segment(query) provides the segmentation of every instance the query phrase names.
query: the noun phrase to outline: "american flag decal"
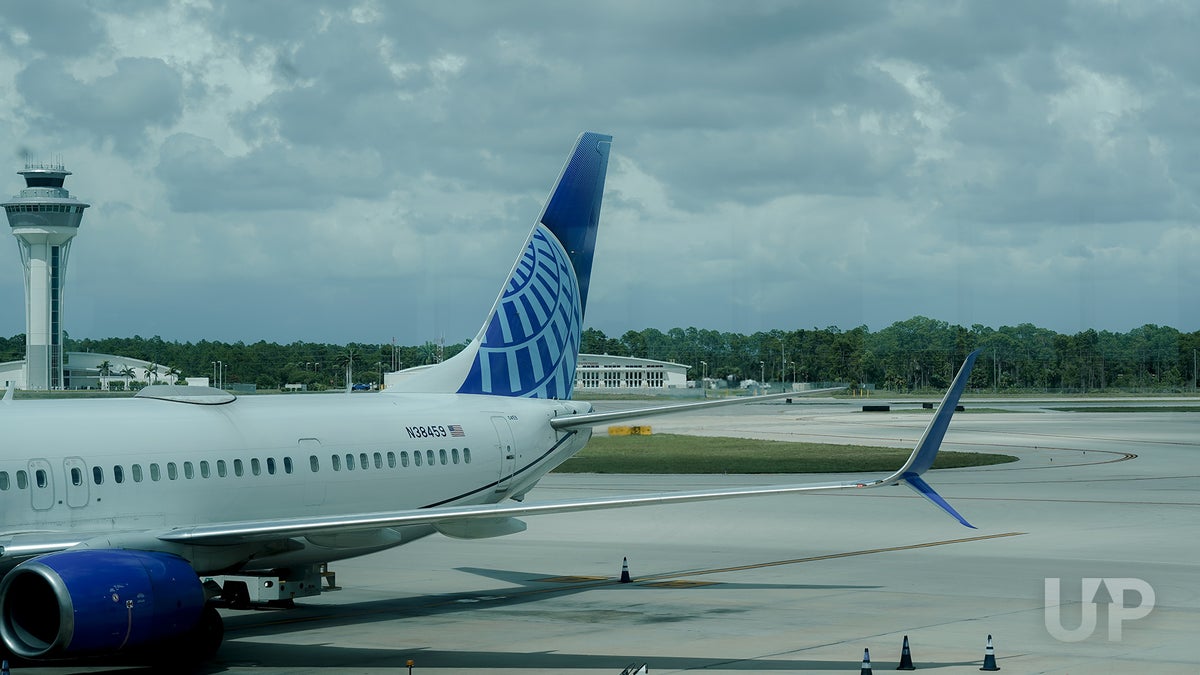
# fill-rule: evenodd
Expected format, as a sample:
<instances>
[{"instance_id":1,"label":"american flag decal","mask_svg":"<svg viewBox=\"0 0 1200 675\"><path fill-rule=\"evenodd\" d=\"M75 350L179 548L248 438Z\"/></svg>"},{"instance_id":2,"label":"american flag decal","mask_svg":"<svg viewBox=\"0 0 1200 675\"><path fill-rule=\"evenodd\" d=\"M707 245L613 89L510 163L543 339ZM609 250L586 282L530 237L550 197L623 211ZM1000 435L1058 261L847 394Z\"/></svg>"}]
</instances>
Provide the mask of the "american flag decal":
<instances>
[{"instance_id":1,"label":"american flag decal","mask_svg":"<svg viewBox=\"0 0 1200 675\"><path fill-rule=\"evenodd\" d=\"M465 433L460 425L448 425L448 429L451 437L464 437Z\"/></svg>"}]
</instances>

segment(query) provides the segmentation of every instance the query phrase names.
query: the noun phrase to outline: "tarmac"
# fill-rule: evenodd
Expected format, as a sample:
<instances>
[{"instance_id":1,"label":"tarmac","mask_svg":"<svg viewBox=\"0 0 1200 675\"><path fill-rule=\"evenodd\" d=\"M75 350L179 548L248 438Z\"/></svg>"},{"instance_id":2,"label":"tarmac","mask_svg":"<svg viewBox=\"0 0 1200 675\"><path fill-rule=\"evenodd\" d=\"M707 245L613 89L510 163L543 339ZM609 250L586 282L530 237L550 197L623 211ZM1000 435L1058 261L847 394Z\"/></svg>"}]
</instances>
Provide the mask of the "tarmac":
<instances>
[{"instance_id":1,"label":"tarmac","mask_svg":"<svg viewBox=\"0 0 1200 675\"><path fill-rule=\"evenodd\" d=\"M1069 412L1053 410L1072 403L968 399L951 424L943 449L998 452L1017 456L1018 462L988 467L932 471L925 478L978 529L965 528L904 487L828 495L794 495L529 518L526 533L491 540L461 541L435 536L401 548L332 565L342 589L298 602L294 610L225 611L227 640L205 673L408 673L456 673L619 674L626 666L646 664L650 673L854 672L869 647L875 671L895 670L907 634L916 669L948 673L978 672L991 634L999 667L1010 673L1200 673L1200 510L1200 412L1167 412L1163 406L1200 406L1200 400L1148 400L1139 412ZM647 419L657 432L913 447L930 417L912 402L893 405L891 413L861 413L861 402L798 399L792 404L734 406L707 413ZM822 480L813 476L775 475L635 476L552 474L530 493L528 501L632 493ZM76 666L27 668L40 673L80 672ZM618 583L623 558L627 558L633 583Z\"/></svg>"}]
</instances>

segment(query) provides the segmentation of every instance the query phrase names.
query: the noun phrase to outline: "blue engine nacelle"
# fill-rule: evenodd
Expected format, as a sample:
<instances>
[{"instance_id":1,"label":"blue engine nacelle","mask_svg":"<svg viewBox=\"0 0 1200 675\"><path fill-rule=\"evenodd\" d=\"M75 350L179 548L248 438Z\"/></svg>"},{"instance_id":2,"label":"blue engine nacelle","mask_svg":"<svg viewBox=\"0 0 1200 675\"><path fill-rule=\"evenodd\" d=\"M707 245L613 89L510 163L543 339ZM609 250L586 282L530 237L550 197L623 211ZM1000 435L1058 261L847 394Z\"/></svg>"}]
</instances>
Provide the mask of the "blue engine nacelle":
<instances>
[{"instance_id":1,"label":"blue engine nacelle","mask_svg":"<svg viewBox=\"0 0 1200 675\"><path fill-rule=\"evenodd\" d=\"M110 653L180 637L197 626L205 609L205 594L196 573L184 559L167 553L127 550L79 550L47 554L22 563L9 572L0 583L0 637L13 653L26 659Z\"/></svg>"}]
</instances>

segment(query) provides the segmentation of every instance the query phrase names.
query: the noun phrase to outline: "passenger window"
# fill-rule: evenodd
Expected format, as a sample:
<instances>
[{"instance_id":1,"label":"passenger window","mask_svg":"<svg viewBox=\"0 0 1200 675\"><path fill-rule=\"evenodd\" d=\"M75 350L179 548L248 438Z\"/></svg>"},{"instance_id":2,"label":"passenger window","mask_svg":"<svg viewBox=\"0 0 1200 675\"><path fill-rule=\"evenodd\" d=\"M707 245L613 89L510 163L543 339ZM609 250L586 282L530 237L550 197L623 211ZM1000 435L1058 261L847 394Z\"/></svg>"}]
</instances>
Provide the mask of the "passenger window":
<instances>
[{"instance_id":1,"label":"passenger window","mask_svg":"<svg viewBox=\"0 0 1200 675\"><path fill-rule=\"evenodd\" d=\"M177 465L173 462L167 462L167 474L169 480L176 480L178 477L178 472Z\"/></svg>"},{"instance_id":2,"label":"passenger window","mask_svg":"<svg viewBox=\"0 0 1200 675\"><path fill-rule=\"evenodd\" d=\"M345 454L345 460L347 470L353 470L355 467L354 455L350 454Z\"/></svg>"},{"instance_id":3,"label":"passenger window","mask_svg":"<svg viewBox=\"0 0 1200 675\"><path fill-rule=\"evenodd\" d=\"M283 459L284 470L286 474L291 474L293 471L293 463L290 456Z\"/></svg>"},{"instance_id":4,"label":"passenger window","mask_svg":"<svg viewBox=\"0 0 1200 675\"><path fill-rule=\"evenodd\" d=\"M444 448L439 450L439 458L442 465L447 465L447 453Z\"/></svg>"},{"instance_id":5,"label":"passenger window","mask_svg":"<svg viewBox=\"0 0 1200 675\"><path fill-rule=\"evenodd\" d=\"M81 470L77 467L73 467L71 470L71 481L74 486L81 486L83 483L83 475Z\"/></svg>"},{"instance_id":6,"label":"passenger window","mask_svg":"<svg viewBox=\"0 0 1200 675\"><path fill-rule=\"evenodd\" d=\"M331 455L331 464L334 471L340 471L341 465L340 455Z\"/></svg>"},{"instance_id":7,"label":"passenger window","mask_svg":"<svg viewBox=\"0 0 1200 675\"><path fill-rule=\"evenodd\" d=\"M189 480L194 478L194 468L192 462L188 461L183 463L184 477Z\"/></svg>"},{"instance_id":8,"label":"passenger window","mask_svg":"<svg viewBox=\"0 0 1200 675\"><path fill-rule=\"evenodd\" d=\"M454 464L458 464L460 455L459 454L459 450L456 448L452 448L451 453L452 461Z\"/></svg>"},{"instance_id":9,"label":"passenger window","mask_svg":"<svg viewBox=\"0 0 1200 675\"><path fill-rule=\"evenodd\" d=\"M201 461L199 464L201 477L206 479L210 477L210 466L208 461Z\"/></svg>"},{"instance_id":10,"label":"passenger window","mask_svg":"<svg viewBox=\"0 0 1200 675\"><path fill-rule=\"evenodd\" d=\"M434 457L434 453L432 449L426 450L426 455L427 465L433 466L435 462Z\"/></svg>"},{"instance_id":11,"label":"passenger window","mask_svg":"<svg viewBox=\"0 0 1200 675\"><path fill-rule=\"evenodd\" d=\"M269 475L274 475L276 471L276 463L274 458L267 458L266 463L267 471Z\"/></svg>"},{"instance_id":12,"label":"passenger window","mask_svg":"<svg viewBox=\"0 0 1200 675\"><path fill-rule=\"evenodd\" d=\"M46 488L48 484L47 478L46 471L42 469L38 469L35 473L36 484L38 488Z\"/></svg>"},{"instance_id":13,"label":"passenger window","mask_svg":"<svg viewBox=\"0 0 1200 675\"><path fill-rule=\"evenodd\" d=\"M370 467L367 453L361 453L359 456L360 463L359 466L364 470Z\"/></svg>"},{"instance_id":14,"label":"passenger window","mask_svg":"<svg viewBox=\"0 0 1200 675\"><path fill-rule=\"evenodd\" d=\"M387 454L388 467L393 469L397 467L396 461L396 457L395 452L389 451Z\"/></svg>"},{"instance_id":15,"label":"passenger window","mask_svg":"<svg viewBox=\"0 0 1200 675\"><path fill-rule=\"evenodd\" d=\"M419 451L414 451L413 456L415 466L422 466L422 453Z\"/></svg>"},{"instance_id":16,"label":"passenger window","mask_svg":"<svg viewBox=\"0 0 1200 675\"><path fill-rule=\"evenodd\" d=\"M93 480L96 485L101 485L103 482L103 473L102 468L98 466L93 466ZM38 487L45 487L44 470L37 470L37 479Z\"/></svg>"},{"instance_id":17,"label":"passenger window","mask_svg":"<svg viewBox=\"0 0 1200 675\"><path fill-rule=\"evenodd\" d=\"M383 469L382 455L378 452L374 452L374 463L376 469Z\"/></svg>"},{"instance_id":18,"label":"passenger window","mask_svg":"<svg viewBox=\"0 0 1200 675\"><path fill-rule=\"evenodd\" d=\"M124 479L124 474L123 467L119 465L114 465L113 470L114 482L118 484L123 483Z\"/></svg>"},{"instance_id":19,"label":"passenger window","mask_svg":"<svg viewBox=\"0 0 1200 675\"><path fill-rule=\"evenodd\" d=\"M315 455L310 455L310 467L311 471L315 473L319 471L319 458Z\"/></svg>"},{"instance_id":20,"label":"passenger window","mask_svg":"<svg viewBox=\"0 0 1200 675\"><path fill-rule=\"evenodd\" d=\"M159 481L161 478L160 466L156 463L151 463L149 466L150 472L150 476L152 481Z\"/></svg>"},{"instance_id":21,"label":"passenger window","mask_svg":"<svg viewBox=\"0 0 1200 675\"><path fill-rule=\"evenodd\" d=\"M407 451L401 451L401 463L402 467L409 467L409 456Z\"/></svg>"},{"instance_id":22,"label":"passenger window","mask_svg":"<svg viewBox=\"0 0 1200 675\"><path fill-rule=\"evenodd\" d=\"M219 477L223 478L227 476L227 464L225 460L217 460L217 472Z\"/></svg>"},{"instance_id":23,"label":"passenger window","mask_svg":"<svg viewBox=\"0 0 1200 675\"><path fill-rule=\"evenodd\" d=\"M471 456L469 448L463 448L463 457L464 463L471 463Z\"/></svg>"},{"instance_id":24,"label":"passenger window","mask_svg":"<svg viewBox=\"0 0 1200 675\"><path fill-rule=\"evenodd\" d=\"M10 487L10 483L9 474L6 472L0 472L0 491L7 491Z\"/></svg>"},{"instance_id":25,"label":"passenger window","mask_svg":"<svg viewBox=\"0 0 1200 675\"><path fill-rule=\"evenodd\" d=\"M27 474L24 470L20 470L16 472L16 480L18 489L26 489L28 483Z\"/></svg>"},{"instance_id":26,"label":"passenger window","mask_svg":"<svg viewBox=\"0 0 1200 675\"><path fill-rule=\"evenodd\" d=\"M131 468L132 470L132 475L134 482L140 483L143 479L143 475L142 468L140 464L133 464Z\"/></svg>"},{"instance_id":27,"label":"passenger window","mask_svg":"<svg viewBox=\"0 0 1200 675\"><path fill-rule=\"evenodd\" d=\"M253 475L257 476L261 474L261 461L257 458L251 458L251 468Z\"/></svg>"},{"instance_id":28,"label":"passenger window","mask_svg":"<svg viewBox=\"0 0 1200 675\"><path fill-rule=\"evenodd\" d=\"M236 477L242 477L244 474L244 465L242 459L236 459L233 461L234 473Z\"/></svg>"}]
</instances>

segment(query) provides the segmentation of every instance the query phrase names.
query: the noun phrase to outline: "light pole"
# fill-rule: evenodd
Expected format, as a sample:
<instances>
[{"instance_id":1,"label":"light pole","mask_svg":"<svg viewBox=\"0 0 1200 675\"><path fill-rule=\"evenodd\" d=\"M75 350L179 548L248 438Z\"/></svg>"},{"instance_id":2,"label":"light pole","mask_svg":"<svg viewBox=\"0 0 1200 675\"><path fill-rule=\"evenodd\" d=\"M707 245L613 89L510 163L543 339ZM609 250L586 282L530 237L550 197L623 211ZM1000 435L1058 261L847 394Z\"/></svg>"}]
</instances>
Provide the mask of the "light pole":
<instances>
[{"instance_id":1,"label":"light pole","mask_svg":"<svg viewBox=\"0 0 1200 675\"><path fill-rule=\"evenodd\" d=\"M760 393L762 392L765 384L765 361L760 360Z\"/></svg>"},{"instance_id":2,"label":"light pole","mask_svg":"<svg viewBox=\"0 0 1200 675\"><path fill-rule=\"evenodd\" d=\"M213 377L210 383L210 386L215 386L216 382L216 362L210 362L213 370Z\"/></svg>"},{"instance_id":3,"label":"light pole","mask_svg":"<svg viewBox=\"0 0 1200 675\"><path fill-rule=\"evenodd\" d=\"M216 385L218 389L223 389L222 384L223 377L224 373L224 363L218 359L217 366Z\"/></svg>"},{"instance_id":4,"label":"light pole","mask_svg":"<svg viewBox=\"0 0 1200 675\"><path fill-rule=\"evenodd\" d=\"M701 362L703 371L702 378L701 386L704 391L704 397L707 398L707 363L702 360Z\"/></svg>"}]
</instances>

